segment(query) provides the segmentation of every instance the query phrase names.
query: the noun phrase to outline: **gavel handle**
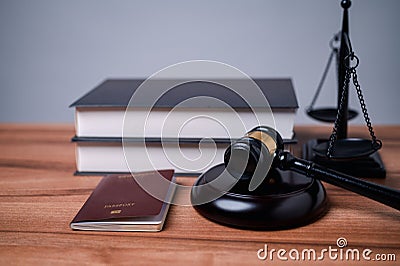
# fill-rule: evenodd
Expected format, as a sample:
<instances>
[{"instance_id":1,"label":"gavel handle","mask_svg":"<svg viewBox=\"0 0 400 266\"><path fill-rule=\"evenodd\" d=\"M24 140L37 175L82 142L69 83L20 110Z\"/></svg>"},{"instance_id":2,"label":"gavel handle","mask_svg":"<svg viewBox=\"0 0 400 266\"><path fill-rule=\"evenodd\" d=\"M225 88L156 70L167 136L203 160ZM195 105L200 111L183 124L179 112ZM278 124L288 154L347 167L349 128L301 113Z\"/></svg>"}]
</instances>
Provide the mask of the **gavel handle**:
<instances>
[{"instance_id":1,"label":"gavel handle","mask_svg":"<svg viewBox=\"0 0 400 266\"><path fill-rule=\"evenodd\" d=\"M282 152L279 156L280 163L279 168L283 170L291 170L320 180L362 195L396 209L400 211L400 191L394 189L370 182L359 179L333 170L324 167L309 161L297 158L287 152Z\"/></svg>"}]
</instances>

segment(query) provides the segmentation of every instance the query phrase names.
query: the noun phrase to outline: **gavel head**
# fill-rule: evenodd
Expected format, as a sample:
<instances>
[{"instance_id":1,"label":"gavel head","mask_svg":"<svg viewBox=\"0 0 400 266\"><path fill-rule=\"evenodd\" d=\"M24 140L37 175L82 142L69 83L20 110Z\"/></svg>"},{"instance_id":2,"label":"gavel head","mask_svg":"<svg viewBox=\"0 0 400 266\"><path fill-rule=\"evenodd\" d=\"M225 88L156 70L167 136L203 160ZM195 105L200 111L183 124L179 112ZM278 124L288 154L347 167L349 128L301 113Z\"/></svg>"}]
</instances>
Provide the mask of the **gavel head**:
<instances>
[{"instance_id":1,"label":"gavel head","mask_svg":"<svg viewBox=\"0 0 400 266\"><path fill-rule=\"evenodd\" d=\"M226 150L224 156L224 163L227 170L231 175L239 180L239 182L250 182L249 187L250 191L255 189L266 177L271 167L276 167L278 153L283 150L283 142L282 138L277 131L269 127L263 126L258 126L251 130L246 135L230 145Z\"/></svg>"}]
</instances>

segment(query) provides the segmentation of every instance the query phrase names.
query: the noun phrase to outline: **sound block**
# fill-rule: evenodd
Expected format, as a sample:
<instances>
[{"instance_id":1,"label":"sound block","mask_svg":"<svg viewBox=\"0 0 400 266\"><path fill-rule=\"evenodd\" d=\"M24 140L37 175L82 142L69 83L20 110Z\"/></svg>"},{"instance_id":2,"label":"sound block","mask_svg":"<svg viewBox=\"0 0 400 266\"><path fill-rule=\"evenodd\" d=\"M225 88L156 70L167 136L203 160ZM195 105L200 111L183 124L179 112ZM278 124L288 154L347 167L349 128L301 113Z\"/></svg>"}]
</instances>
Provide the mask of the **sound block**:
<instances>
[{"instance_id":1,"label":"sound block","mask_svg":"<svg viewBox=\"0 0 400 266\"><path fill-rule=\"evenodd\" d=\"M217 198L205 203L200 202L208 195L218 193L217 188L213 185L213 181L218 178L224 179L226 175L230 175L225 169L224 164L220 164L211 168L199 177L192 188L191 193L191 198L192 204L196 211L209 220L222 224L233 227L256 230L276 230L292 228L302 226L314 222L327 212L328 208L328 202L326 192L320 181L305 176L291 171L270 170L269 177L255 191L248 191L248 182L239 182L228 191L223 193Z\"/></svg>"},{"instance_id":2,"label":"sound block","mask_svg":"<svg viewBox=\"0 0 400 266\"><path fill-rule=\"evenodd\" d=\"M357 158L342 160L335 160L317 155L314 149L316 147L320 144L329 141L322 139L314 139L309 141L303 145L302 154L302 158L306 160L312 161L318 164L337 171L356 177L371 178L386 178L386 171L382 160L378 152L374 152L372 155Z\"/></svg>"}]
</instances>

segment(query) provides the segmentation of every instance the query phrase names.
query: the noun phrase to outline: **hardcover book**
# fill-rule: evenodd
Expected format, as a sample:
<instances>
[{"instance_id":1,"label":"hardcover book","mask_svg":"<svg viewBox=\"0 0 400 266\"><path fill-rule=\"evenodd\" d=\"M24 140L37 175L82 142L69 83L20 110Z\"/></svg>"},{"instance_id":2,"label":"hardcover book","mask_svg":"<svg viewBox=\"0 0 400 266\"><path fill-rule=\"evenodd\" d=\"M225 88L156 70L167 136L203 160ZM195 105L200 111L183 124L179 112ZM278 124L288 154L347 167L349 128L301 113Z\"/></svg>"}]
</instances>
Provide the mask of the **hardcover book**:
<instances>
[{"instance_id":1,"label":"hardcover book","mask_svg":"<svg viewBox=\"0 0 400 266\"><path fill-rule=\"evenodd\" d=\"M249 99L245 99L231 90L221 85L202 81L183 83L169 90L154 103L147 102L151 99L142 99L133 106L129 106L130 112L129 117L133 124L128 133L124 131L125 137L142 138L179 138L239 138L246 132L259 125L259 118L265 119L268 124L263 125L275 127L284 139L292 139L295 113L298 107L297 100L291 79L285 78L275 79L253 79L263 94L268 101L270 109L265 105L249 106ZM107 79L69 106L75 108L76 137L122 137L125 111L132 96L144 81L143 79ZM234 80L229 82L241 86L247 86L243 80ZM167 86L163 80L158 80L157 87ZM144 137L141 130L146 125L146 133ZM148 107L153 107L149 114ZM255 97L256 93L249 93ZM271 115L272 110L273 120Z\"/></svg>"},{"instance_id":2,"label":"hardcover book","mask_svg":"<svg viewBox=\"0 0 400 266\"><path fill-rule=\"evenodd\" d=\"M183 139L162 139L158 138L134 139L125 139L123 144L121 138L95 138L75 137L71 139L75 143L76 153L76 175L103 175L107 173L128 173L131 171L136 172L157 169L174 169L176 175L198 175L205 171L212 166L216 165L223 162L224 153L226 149L235 139L197 139L193 138ZM295 139L288 140L284 139L285 150L291 150L291 145L297 143ZM131 162L128 169L127 159L134 158Z\"/></svg>"},{"instance_id":3,"label":"hardcover book","mask_svg":"<svg viewBox=\"0 0 400 266\"><path fill-rule=\"evenodd\" d=\"M135 173L133 176L129 174L125 175L110 175L103 177L94 190L70 224L70 227L75 230L116 231L158 231L162 230L174 192L175 186L171 185L175 183L174 170L159 170L153 171ZM152 191L155 189L157 195L157 199L148 193L149 189Z\"/></svg>"}]
</instances>

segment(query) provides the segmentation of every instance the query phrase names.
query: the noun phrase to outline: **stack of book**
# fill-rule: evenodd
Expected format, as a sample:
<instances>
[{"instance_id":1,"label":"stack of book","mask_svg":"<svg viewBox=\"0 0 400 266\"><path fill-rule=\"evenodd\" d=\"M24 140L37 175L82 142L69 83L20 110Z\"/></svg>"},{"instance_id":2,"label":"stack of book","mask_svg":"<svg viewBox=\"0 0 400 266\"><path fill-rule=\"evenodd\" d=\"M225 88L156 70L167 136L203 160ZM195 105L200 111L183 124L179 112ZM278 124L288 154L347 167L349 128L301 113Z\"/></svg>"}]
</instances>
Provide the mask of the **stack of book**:
<instances>
[{"instance_id":1,"label":"stack of book","mask_svg":"<svg viewBox=\"0 0 400 266\"><path fill-rule=\"evenodd\" d=\"M223 162L223 154L227 146L233 141L260 124L260 117L273 119L264 119L268 124L262 125L275 127L282 136L286 144L295 143L293 128L295 114L298 108L297 99L290 79L253 79L271 106L249 106L250 102L231 90L221 85L203 81L184 83L170 89L154 103L130 101L132 96L144 81L143 79L107 79L69 106L75 108L75 121L76 135L71 139L76 145L76 174L102 175L112 173L121 173L145 171L157 169L175 169L175 174L196 175L217 164ZM213 104L218 101L224 104ZM163 86L161 80L158 86Z\"/></svg>"}]
</instances>

